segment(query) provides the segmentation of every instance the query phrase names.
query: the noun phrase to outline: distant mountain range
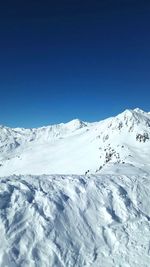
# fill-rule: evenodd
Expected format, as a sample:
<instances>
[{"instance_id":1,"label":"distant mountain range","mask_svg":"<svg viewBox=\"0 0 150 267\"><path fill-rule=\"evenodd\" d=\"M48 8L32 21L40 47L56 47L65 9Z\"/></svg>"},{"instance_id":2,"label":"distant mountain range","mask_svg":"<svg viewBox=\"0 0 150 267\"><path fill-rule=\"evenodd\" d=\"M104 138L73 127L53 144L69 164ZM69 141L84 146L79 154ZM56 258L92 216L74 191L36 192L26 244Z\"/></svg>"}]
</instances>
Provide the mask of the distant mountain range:
<instances>
[{"instance_id":1,"label":"distant mountain range","mask_svg":"<svg viewBox=\"0 0 150 267\"><path fill-rule=\"evenodd\" d=\"M65 123L38 128L29 129L19 128L11 128L3 126L0 127L0 176L5 176L15 174L76 174L103 173L122 170L122 171L126 172L128 165L146 170L150 167L150 159L149 155L150 147L150 113L145 112L142 110L137 108L133 110L128 109L118 115L99 122L90 123L81 121L76 119L64 124Z\"/></svg>"}]
</instances>

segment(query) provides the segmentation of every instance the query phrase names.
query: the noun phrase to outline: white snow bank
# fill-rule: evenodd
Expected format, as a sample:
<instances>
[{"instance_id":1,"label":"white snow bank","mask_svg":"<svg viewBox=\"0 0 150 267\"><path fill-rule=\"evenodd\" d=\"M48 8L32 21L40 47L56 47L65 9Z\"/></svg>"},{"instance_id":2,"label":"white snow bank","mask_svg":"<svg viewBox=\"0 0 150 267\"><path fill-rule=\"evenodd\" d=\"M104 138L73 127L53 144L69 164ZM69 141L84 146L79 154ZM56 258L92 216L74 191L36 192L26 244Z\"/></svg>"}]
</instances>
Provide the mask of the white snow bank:
<instances>
[{"instance_id":1,"label":"white snow bank","mask_svg":"<svg viewBox=\"0 0 150 267\"><path fill-rule=\"evenodd\" d=\"M6 178L0 178L0 231L1 235L0 250L0 267L7 267L97 267L130 267L150 267L150 176L145 174L138 176L137 174L132 176L118 175L72 176L11 176Z\"/></svg>"}]
</instances>

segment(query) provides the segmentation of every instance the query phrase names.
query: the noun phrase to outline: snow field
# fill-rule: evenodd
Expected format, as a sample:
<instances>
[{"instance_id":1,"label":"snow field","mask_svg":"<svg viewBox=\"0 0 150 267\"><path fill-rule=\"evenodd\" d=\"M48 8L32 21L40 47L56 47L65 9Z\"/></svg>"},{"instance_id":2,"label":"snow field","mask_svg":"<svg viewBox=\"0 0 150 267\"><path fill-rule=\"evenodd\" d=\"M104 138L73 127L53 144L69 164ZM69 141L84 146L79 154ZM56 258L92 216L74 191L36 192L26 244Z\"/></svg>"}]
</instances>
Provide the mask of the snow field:
<instances>
[{"instance_id":1,"label":"snow field","mask_svg":"<svg viewBox=\"0 0 150 267\"><path fill-rule=\"evenodd\" d=\"M15 176L0 178L1 185L0 198L0 228L1 232L0 261L0 266L6 267L31 267L56 267L91 266L96 267L105 266L122 267L127 266L148 267L150 263L150 211L149 198L150 176L146 175L141 178L140 176L103 175L75 176Z\"/></svg>"}]
</instances>

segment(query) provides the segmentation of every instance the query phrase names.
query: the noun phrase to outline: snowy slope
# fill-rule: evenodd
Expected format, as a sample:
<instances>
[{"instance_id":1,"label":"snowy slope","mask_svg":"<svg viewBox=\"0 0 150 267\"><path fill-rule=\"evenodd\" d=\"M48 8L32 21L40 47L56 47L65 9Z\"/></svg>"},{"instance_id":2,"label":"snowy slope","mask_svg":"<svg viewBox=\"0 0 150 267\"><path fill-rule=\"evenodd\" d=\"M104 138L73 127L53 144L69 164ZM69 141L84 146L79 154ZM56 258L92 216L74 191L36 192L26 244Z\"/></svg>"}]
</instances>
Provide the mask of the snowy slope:
<instances>
[{"instance_id":1,"label":"snowy slope","mask_svg":"<svg viewBox=\"0 0 150 267\"><path fill-rule=\"evenodd\" d=\"M77 119L65 124L56 125L34 129L23 129L17 128L13 129L6 127L0 127L0 176L5 176L15 174L31 174L35 175L42 174L84 174L89 170L92 174L96 171L103 171L111 166L111 163L128 164L132 164L142 168L149 168L150 164L150 159L149 155L150 147L150 114L138 109L133 110L127 110L115 117L107 119L103 121L92 123L83 122Z\"/></svg>"},{"instance_id":2,"label":"snowy slope","mask_svg":"<svg viewBox=\"0 0 150 267\"><path fill-rule=\"evenodd\" d=\"M117 116L103 121L92 123L83 122L77 119L68 123L33 129L10 128L1 126L0 131L0 232L1 236L0 249L0 267L124 267L150 267L150 261L150 138L150 114L138 109L133 110L126 110Z\"/></svg>"},{"instance_id":3,"label":"snowy slope","mask_svg":"<svg viewBox=\"0 0 150 267\"><path fill-rule=\"evenodd\" d=\"M0 190L0 231L1 235L0 250L0 266L3 267L96 267L150 267L150 175L146 175L139 176L138 172L131 176L119 175L104 175L78 176L13 176L6 178L0 178L1 185Z\"/></svg>"}]
</instances>

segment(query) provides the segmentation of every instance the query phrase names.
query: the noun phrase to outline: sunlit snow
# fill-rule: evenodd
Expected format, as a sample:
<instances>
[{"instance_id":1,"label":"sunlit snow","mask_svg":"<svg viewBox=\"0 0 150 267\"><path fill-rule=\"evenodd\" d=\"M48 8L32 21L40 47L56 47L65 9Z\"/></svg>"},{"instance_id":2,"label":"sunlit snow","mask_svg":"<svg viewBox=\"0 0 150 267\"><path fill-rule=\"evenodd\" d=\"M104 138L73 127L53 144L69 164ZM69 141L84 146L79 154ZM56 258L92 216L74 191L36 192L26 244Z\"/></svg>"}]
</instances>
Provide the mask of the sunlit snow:
<instances>
[{"instance_id":1,"label":"sunlit snow","mask_svg":"<svg viewBox=\"0 0 150 267\"><path fill-rule=\"evenodd\" d=\"M100 122L90 123L74 120L68 123L33 129L10 128L1 126L0 131L0 231L1 235L0 250L0 267L80 267L84 266L91 267L150 267L150 114L138 109L134 110L127 110L117 116Z\"/></svg>"}]
</instances>

